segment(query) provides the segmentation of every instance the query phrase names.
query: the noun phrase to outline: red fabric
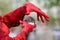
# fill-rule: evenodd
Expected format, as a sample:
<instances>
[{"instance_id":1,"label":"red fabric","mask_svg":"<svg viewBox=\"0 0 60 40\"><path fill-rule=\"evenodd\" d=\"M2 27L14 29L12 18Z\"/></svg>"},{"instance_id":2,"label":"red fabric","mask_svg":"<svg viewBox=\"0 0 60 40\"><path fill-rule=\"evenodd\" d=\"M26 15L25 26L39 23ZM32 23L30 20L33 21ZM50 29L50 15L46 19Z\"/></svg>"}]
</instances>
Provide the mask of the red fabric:
<instances>
[{"instance_id":1,"label":"red fabric","mask_svg":"<svg viewBox=\"0 0 60 40\"><path fill-rule=\"evenodd\" d=\"M39 17L43 23L44 22L43 17L47 20L45 21L49 21L49 19L48 15L47 15L42 11L40 10L42 9L40 9L31 3L27 2L29 3L27 3L13 11L3 16L3 21L9 28L12 27L20 25L19 24L19 20L23 20L23 19L25 15L29 15L31 11L32 12L36 12L37 14L37 18L39 21Z\"/></svg>"},{"instance_id":2,"label":"red fabric","mask_svg":"<svg viewBox=\"0 0 60 40\"><path fill-rule=\"evenodd\" d=\"M40 10L42 9L40 9L31 3L27 2L29 3L27 3L13 11L9 13L4 15L2 19L2 17L0 17L0 40L26 40L26 35L33 31L33 27L34 28L37 26L35 25L31 25L25 22L22 22L24 17L25 15L29 15L31 11L32 12L36 12L37 14L37 19L39 20L40 17L41 19L41 21L44 22L43 17L47 20L45 21L49 21L49 17L42 11ZM8 33L9 34L10 33L9 30L10 27L14 27L19 25L21 22L22 26L22 30L21 33L20 33L15 37L13 38L9 37ZM19 20L22 20L22 21L19 22Z\"/></svg>"},{"instance_id":3,"label":"red fabric","mask_svg":"<svg viewBox=\"0 0 60 40\"><path fill-rule=\"evenodd\" d=\"M14 36L13 40L26 40L26 36L24 32L19 33L15 38Z\"/></svg>"},{"instance_id":4,"label":"red fabric","mask_svg":"<svg viewBox=\"0 0 60 40\"><path fill-rule=\"evenodd\" d=\"M20 21L20 24L22 24L22 29L20 33L15 37L13 38L9 37L9 32L10 34L9 27L8 29L7 25L4 24L2 19L4 18L0 17L0 40L26 40L26 35L33 31L33 28L37 27L34 25L29 24L26 22Z\"/></svg>"},{"instance_id":5,"label":"red fabric","mask_svg":"<svg viewBox=\"0 0 60 40\"><path fill-rule=\"evenodd\" d=\"M26 35L33 31L33 30L36 26L36 24L32 25L27 23L28 22L21 22L20 20L20 22L22 25L22 32L25 32Z\"/></svg>"},{"instance_id":6,"label":"red fabric","mask_svg":"<svg viewBox=\"0 0 60 40\"><path fill-rule=\"evenodd\" d=\"M8 33L9 34L10 33L8 28L3 22L2 24L2 28L0 25L0 40L26 40L26 35L33 31L33 28L37 27L35 26L37 25L32 25L25 22L20 22L22 25L22 29L20 33L15 37L13 38L9 37Z\"/></svg>"},{"instance_id":7,"label":"red fabric","mask_svg":"<svg viewBox=\"0 0 60 40\"><path fill-rule=\"evenodd\" d=\"M8 35L10 31L9 30L7 26L2 22L2 18L1 16L0 23L0 40L11 40L11 39Z\"/></svg>"},{"instance_id":8,"label":"red fabric","mask_svg":"<svg viewBox=\"0 0 60 40\"><path fill-rule=\"evenodd\" d=\"M33 25L29 24L26 22L20 21L21 25L22 23L22 28L21 33L20 33L14 38L12 39L17 40L26 40L26 35L28 35L31 31L32 33L33 29L37 26L35 24Z\"/></svg>"}]
</instances>

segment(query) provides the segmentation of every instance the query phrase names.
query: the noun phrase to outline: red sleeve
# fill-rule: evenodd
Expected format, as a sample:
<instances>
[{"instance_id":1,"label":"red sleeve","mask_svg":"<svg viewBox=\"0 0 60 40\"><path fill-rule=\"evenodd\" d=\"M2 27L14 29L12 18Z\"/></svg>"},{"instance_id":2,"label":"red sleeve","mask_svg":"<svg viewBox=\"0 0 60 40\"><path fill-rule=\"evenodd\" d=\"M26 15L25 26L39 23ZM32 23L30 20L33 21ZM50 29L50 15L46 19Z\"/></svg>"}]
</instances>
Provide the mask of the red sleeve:
<instances>
[{"instance_id":1,"label":"red sleeve","mask_svg":"<svg viewBox=\"0 0 60 40\"><path fill-rule=\"evenodd\" d=\"M3 21L9 28L12 27L18 26L20 24L19 21L19 20L23 20L23 18L25 14L24 15L25 11L24 8L26 7L21 6L23 7L20 7L13 11L4 15L3 17Z\"/></svg>"}]
</instances>

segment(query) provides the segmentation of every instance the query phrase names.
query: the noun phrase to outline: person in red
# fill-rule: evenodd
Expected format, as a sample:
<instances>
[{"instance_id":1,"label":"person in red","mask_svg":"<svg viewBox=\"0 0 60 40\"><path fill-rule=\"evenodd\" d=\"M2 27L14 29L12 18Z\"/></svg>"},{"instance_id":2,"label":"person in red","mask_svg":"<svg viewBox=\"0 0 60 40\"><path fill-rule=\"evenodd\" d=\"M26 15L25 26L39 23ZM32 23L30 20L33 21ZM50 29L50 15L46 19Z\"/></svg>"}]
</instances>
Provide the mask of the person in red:
<instances>
[{"instance_id":1,"label":"person in red","mask_svg":"<svg viewBox=\"0 0 60 40\"><path fill-rule=\"evenodd\" d=\"M29 15L31 11L32 12L36 12L37 14L37 19L39 20L40 17L41 19L41 21L44 22L43 16L46 20L46 21L50 21L49 20L48 14L47 16L43 11L40 10L42 9L40 9L31 3L29 2L27 2L27 3L13 11L9 13L4 15L3 18L1 16L0 21L0 32L1 36L0 34L0 40L26 40L26 35L33 31L33 28L35 28L35 25L28 24L28 23L23 21L25 15ZM10 33L9 29L12 27L15 27L19 25L20 24L22 24L22 28L21 33L20 33L15 37L13 38L9 37L8 33L9 34Z\"/></svg>"}]
</instances>

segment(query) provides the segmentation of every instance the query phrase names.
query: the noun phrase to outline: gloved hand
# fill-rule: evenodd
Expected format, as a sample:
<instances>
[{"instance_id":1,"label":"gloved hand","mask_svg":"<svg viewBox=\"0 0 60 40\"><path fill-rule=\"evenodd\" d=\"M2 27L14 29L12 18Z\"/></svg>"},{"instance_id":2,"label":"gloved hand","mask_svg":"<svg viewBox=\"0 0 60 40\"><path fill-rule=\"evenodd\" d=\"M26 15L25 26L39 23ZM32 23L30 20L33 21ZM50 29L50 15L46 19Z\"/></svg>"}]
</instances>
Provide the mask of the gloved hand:
<instances>
[{"instance_id":1,"label":"gloved hand","mask_svg":"<svg viewBox=\"0 0 60 40\"><path fill-rule=\"evenodd\" d=\"M27 23L28 22L21 21L20 22L22 25L22 33L23 31L26 35L33 31L33 30L36 26L36 24L32 25Z\"/></svg>"},{"instance_id":2,"label":"gloved hand","mask_svg":"<svg viewBox=\"0 0 60 40\"><path fill-rule=\"evenodd\" d=\"M37 14L37 18L39 21L39 17L43 23L44 21L43 17L47 20L45 21L49 21L49 16L42 11L42 10L31 3L30 4L29 2L25 4L26 8L26 12L27 10L26 14L28 14L29 16L30 12L36 12Z\"/></svg>"},{"instance_id":3,"label":"gloved hand","mask_svg":"<svg viewBox=\"0 0 60 40\"><path fill-rule=\"evenodd\" d=\"M48 15L45 14L41 9L37 7L33 4L29 2L27 3L13 11L8 13L9 14L4 15L3 17L3 21L9 28L18 26L19 24L19 20L22 20L22 22L25 15L29 15L31 11L32 12L36 12L37 13L37 17L38 21L40 18L43 23L44 21L43 17L47 20L45 21L49 21L49 19Z\"/></svg>"}]
</instances>

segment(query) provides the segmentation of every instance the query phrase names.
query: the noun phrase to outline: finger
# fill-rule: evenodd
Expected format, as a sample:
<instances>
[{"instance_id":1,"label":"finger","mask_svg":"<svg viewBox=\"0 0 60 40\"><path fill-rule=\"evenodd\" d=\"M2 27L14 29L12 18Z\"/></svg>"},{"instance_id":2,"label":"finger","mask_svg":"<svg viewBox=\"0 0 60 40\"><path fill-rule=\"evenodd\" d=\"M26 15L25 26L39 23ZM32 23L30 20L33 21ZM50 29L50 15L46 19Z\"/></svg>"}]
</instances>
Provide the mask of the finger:
<instances>
[{"instance_id":1,"label":"finger","mask_svg":"<svg viewBox=\"0 0 60 40\"><path fill-rule=\"evenodd\" d=\"M37 12L37 19L39 22L39 16Z\"/></svg>"},{"instance_id":2,"label":"finger","mask_svg":"<svg viewBox=\"0 0 60 40\"><path fill-rule=\"evenodd\" d=\"M48 18L50 17L46 14L44 14L42 15L46 18Z\"/></svg>"},{"instance_id":3,"label":"finger","mask_svg":"<svg viewBox=\"0 0 60 40\"><path fill-rule=\"evenodd\" d=\"M49 17L44 16L45 20L48 22L49 21Z\"/></svg>"},{"instance_id":4,"label":"finger","mask_svg":"<svg viewBox=\"0 0 60 40\"><path fill-rule=\"evenodd\" d=\"M49 18L45 18L46 21L49 22Z\"/></svg>"},{"instance_id":5,"label":"finger","mask_svg":"<svg viewBox=\"0 0 60 40\"><path fill-rule=\"evenodd\" d=\"M45 17L49 18L49 16L42 11L40 11L40 14Z\"/></svg>"},{"instance_id":6,"label":"finger","mask_svg":"<svg viewBox=\"0 0 60 40\"><path fill-rule=\"evenodd\" d=\"M49 16L46 14L41 15L44 16L45 20L48 21L49 21Z\"/></svg>"},{"instance_id":7,"label":"finger","mask_svg":"<svg viewBox=\"0 0 60 40\"><path fill-rule=\"evenodd\" d=\"M40 17L39 17L44 24L44 22L43 17L40 15Z\"/></svg>"}]
</instances>

